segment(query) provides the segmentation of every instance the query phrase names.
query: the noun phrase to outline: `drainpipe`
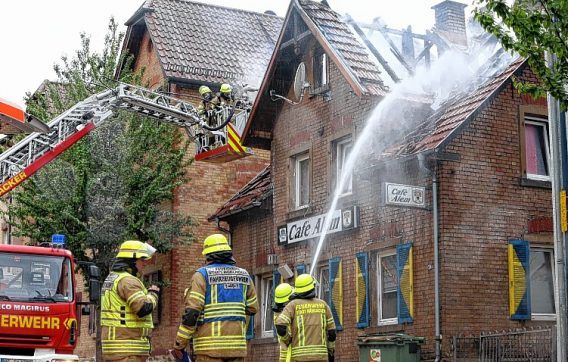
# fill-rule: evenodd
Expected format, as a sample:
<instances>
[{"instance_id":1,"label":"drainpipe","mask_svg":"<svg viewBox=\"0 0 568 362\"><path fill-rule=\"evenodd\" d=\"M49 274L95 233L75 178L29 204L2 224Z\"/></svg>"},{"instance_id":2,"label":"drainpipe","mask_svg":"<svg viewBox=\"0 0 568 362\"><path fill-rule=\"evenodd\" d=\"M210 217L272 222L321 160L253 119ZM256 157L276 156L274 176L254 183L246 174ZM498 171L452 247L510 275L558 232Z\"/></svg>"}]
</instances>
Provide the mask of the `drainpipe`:
<instances>
[{"instance_id":1,"label":"drainpipe","mask_svg":"<svg viewBox=\"0 0 568 362\"><path fill-rule=\"evenodd\" d=\"M230 229L227 229L221 226L220 224L220 220L218 217L214 220L216 220L216 226L219 230L228 234L229 238L229 246L230 244L232 248L232 233Z\"/></svg>"},{"instance_id":2,"label":"drainpipe","mask_svg":"<svg viewBox=\"0 0 568 362\"><path fill-rule=\"evenodd\" d=\"M435 164L432 174L432 184L433 222L434 252L434 271L435 315L435 339L436 343L435 352L435 362L441 362L441 345L440 322L440 306L439 283L439 226L438 203L438 181L437 176L438 166L438 162L434 160Z\"/></svg>"},{"instance_id":3,"label":"drainpipe","mask_svg":"<svg viewBox=\"0 0 568 362\"><path fill-rule=\"evenodd\" d=\"M437 176L439 155L436 153L422 153L417 155L420 167L424 170L432 175L432 202L433 224L434 258L434 289L435 319L435 362L441 362L441 342L442 338L440 330L440 310L439 275L439 224L438 201L438 180ZM432 161L434 165L429 165L427 161Z\"/></svg>"}]
</instances>

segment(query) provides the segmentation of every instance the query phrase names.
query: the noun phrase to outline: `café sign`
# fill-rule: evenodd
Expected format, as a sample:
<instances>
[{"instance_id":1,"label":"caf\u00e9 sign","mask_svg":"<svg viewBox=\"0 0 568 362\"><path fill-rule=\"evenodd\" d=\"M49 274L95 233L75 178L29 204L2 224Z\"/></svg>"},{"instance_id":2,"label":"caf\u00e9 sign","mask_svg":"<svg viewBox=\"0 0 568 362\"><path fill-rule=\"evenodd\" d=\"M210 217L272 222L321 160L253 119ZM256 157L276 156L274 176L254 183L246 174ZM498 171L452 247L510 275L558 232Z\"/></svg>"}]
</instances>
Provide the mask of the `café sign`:
<instances>
[{"instance_id":1,"label":"caf\u00e9 sign","mask_svg":"<svg viewBox=\"0 0 568 362\"><path fill-rule=\"evenodd\" d=\"M278 227L278 240L279 244L291 244L310 239L319 237L322 233L325 223L326 213L308 218L294 221ZM335 233L356 228L358 227L359 219L359 211L357 206L353 206L345 209L337 210L333 213L328 230L328 234Z\"/></svg>"},{"instance_id":2,"label":"caf\u00e9 sign","mask_svg":"<svg viewBox=\"0 0 568 362\"><path fill-rule=\"evenodd\" d=\"M416 207L425 207L425 187L421 187L406 185L391 183L385 183L386 197L384 202L388 205L407 206Z\"/></svg>"}]
</instances>

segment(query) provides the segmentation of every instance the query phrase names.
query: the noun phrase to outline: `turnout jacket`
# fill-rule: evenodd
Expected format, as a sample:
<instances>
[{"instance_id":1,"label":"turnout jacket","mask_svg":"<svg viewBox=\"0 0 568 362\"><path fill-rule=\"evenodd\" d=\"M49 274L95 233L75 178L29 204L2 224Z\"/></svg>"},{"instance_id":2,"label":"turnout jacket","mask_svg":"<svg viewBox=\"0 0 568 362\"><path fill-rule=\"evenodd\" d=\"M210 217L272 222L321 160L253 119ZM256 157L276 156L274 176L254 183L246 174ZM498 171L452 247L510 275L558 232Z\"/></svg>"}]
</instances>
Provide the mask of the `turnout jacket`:
<instances>
[{"instance_id":1,"label":"turnout jacket","mask_svg":"<svg viewBox=\"0 0 568 362\"><path fill-rule=\"evenodd\" d=\"M130 356L148 356L150 352L150 343L149 336L153 328L152 316L151 312L141 317L137 314L147 303L151 304L153 310L158 304L158 295L153 292L148 292L140 280L126 271L113 271L108 275L103 284L102 290L103 294L101 304L102 349L105 360L119 359Z\"/></svg>"},{"instance_id":2,"label":"turnout jacket","mask_svg":"<svg viewBox=\"0 0 568 362\"><path fill-rule=\"evenodd\" d=\"M256 292L253 282L247 271L230 264L212 263L200 269L193 275L190 288L185 292L185 314L177 333L175 348L180 349L186 348L189 340L193 340L193 349L196 355L204 355L215 358L230 358L245 357L247 352L246 335L248 316L256 314L258 307ZM192 325L194 319L189 316L199 314L196 324Z\"/></svg>"},{"instance_id":3,"label":"turnout jacket","mask_svg":"<svg viewBox=\"0 0 568 362\"><path fill-rule=\"evenodd\" d=\"M328 352L333 353L333 343L328 343L328 331L335 330L335 325L331 311L328 305L322 300L318 298L310 299L295 299L289 302L276 321L276 325L286 327L287 331L287 335L282 338L283 342L291 346L291 361L328 361Z\"/></svg>"},{"instance_id":4,"label":"turnout jacket","mask_svg":"<svg viewBox=\"0 0 568 362\"><path fill-rule=\"evenodd\" d=\"M291 346L288 345L284 342L285 338L281 337L276 334L279 344L279 358L278 362L290 362L291 360L291 353L290 355L291 350ZM274 311L274 315L273 317L274 323L276 326L276 322L282 311Z\"/></svg>"}]
</instances>

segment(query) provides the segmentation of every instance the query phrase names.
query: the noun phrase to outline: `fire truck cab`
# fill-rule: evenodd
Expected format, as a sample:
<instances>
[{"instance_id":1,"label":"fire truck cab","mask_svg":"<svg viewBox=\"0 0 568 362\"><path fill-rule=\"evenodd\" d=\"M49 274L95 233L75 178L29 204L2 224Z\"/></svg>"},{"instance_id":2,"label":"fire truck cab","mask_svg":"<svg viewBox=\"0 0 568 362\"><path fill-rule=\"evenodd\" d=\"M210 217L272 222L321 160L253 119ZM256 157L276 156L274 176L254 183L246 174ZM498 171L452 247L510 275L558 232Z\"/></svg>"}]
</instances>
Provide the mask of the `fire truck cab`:
<instances>
[{"instance_id":1,"label":"fire truck cab","mask_svg":"<svg viewBox=\"0 0 568 362\"><path fill-rule=\"evenodd\" d=\"M78 360L77 356L72 354L78 339L76 284L74 273L75 265L72 253L58 244L50 244L46 247L7 245L0 245L0 361L21 361L58 362ZM89 288L91 301L96 300L100 296L97 267L90 266L92 277Z\"/></svg>"}]
</instances>

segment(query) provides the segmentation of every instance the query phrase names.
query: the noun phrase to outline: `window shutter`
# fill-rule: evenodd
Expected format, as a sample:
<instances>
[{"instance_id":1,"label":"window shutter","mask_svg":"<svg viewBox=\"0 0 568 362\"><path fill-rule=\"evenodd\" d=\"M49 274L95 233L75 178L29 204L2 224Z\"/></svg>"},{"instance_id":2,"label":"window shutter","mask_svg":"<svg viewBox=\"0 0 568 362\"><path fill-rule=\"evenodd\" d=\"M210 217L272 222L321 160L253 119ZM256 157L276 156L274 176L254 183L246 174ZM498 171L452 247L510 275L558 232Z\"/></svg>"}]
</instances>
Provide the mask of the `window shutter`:
<instances>
[{"instance_id":1,"label":"window shutter","mask_svg":"<svg viewBox=\"0 0 568 362\"><path fill-rule=\"evenodd\" d=\"M510 240L508 246L508 264L509 286L509 304L510 318L514 320L531 320L530 286L530 276L529 267L530 249L529 242L525 240Z\"/></svg>"},{"instance_id":2,"label":"window shutter","mask_svg":"<svg viewBox=\"0 0 568 362\"><path fill-rule=\"evenodd\" d=\"M301 264L296 265L296 276L300 275L305 273L305 268L306 270L305 264L301 263Z\"/></svg>"},{"instance_id":3,"label":"window shutter","mask_svg":"<svg viewBox=\"0 0 568 362\"><path fill-rule=\"evenodd\" d=\"M282 282L281 278L281 274L277 271L279 270L274 270L273 273L273 297L274 295L274 291L277 286Z\"/></svg>"},{"instance_id":4,"label":"window shutter","mask_svg":"<svg viewBox=\"0 0 568 362\"><path fill-rule=\"evenodd\" d=\"M342 276L342 263L340 257L336 257L329 260L329 285L330 291L329 295L331 300L327 301L330 307L336 326L336 330L342 330L343 318L343 299Z\"/></svg>"},{"instance_id":5,"label":"window shutter","mask_svg":"<svg viewBox=\"0 0 568 362\"><path fill-rule=\"evenodd\" d=\"M397 298L397 305L398 323L400 324L413 322L413 250L412 243L407 243L397 245L397 275L398 279Z\"/></svg>"},{"instance_id":6,"label":"window shutter","mask_svg":"<svg viewBox=\"0 0 568 362\"><path fill-rule=\"evenodd\" d=\"M246 340L250 340L254 338L254 316L249 316L249 324L247 328L246 335Z\"/></svg>"},{"instance_id":7,"label":"window shutter","mask_svg":"<svg viewBox=\"0 0 568 362\"><path fill-rule=\"evenodd\" d=\"M368 258L369 256L367 252L356 253L355 273L356 281L356 306L357 328L364 328L369 326L370 319L369 302L369 289L368 266Z\"/></svg>"}]
</instances>

